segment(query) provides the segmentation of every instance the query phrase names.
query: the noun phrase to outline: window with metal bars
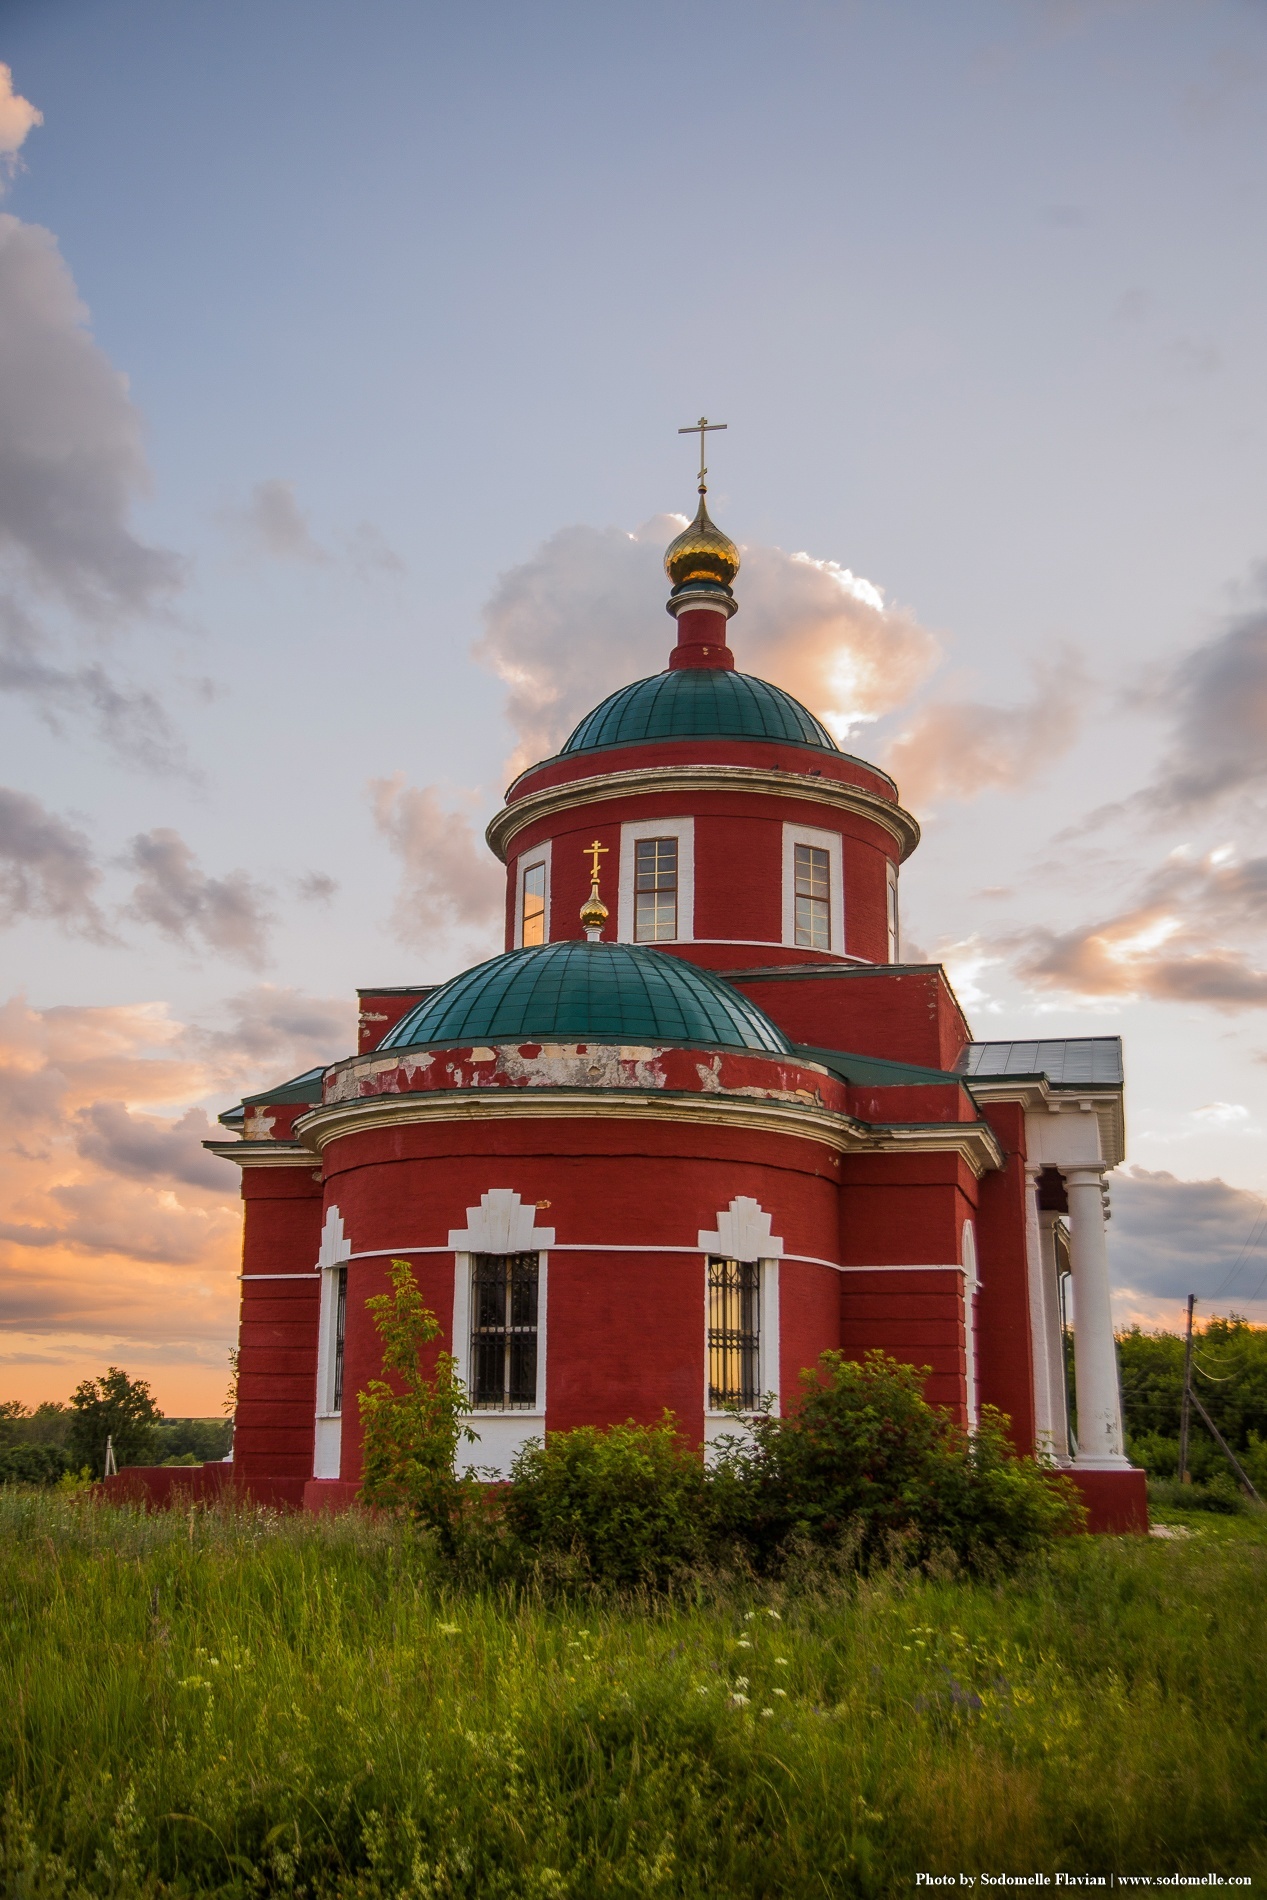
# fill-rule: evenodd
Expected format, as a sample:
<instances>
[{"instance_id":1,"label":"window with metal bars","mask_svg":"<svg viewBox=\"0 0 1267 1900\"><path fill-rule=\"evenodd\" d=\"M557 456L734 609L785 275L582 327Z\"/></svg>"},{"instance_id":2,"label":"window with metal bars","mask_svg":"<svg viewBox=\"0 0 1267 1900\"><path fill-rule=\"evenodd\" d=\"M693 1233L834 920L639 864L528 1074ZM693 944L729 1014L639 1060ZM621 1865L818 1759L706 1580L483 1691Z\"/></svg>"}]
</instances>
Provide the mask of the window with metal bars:
<instances>
[{"instance_id":1,"label":"window with metal bars","mask_svg":"<svg viewBox=\"0 0 1267 1900\"><path fill-rule=\"evenodd\" d=\"M742 1262L732 1258L710 1257L708 1263L708 1323L709 1407L713 1410L736 1405L747 1410L760 1403L760 1263Z\"/></svg>"},{"instance_id":2,"label":"window with metal bars","mask_svg":"<svg viewBox=\"0 0 1267 1900\"><path fill-rule=\"evenodd\" d=\"M337 1270L334 1311L334 1339L332 1397L332 1413L341 1413L343 1400L348 1268L342 1267Z\"/></svg>"},{"instance_id":3,"label":"window with metal bars","mask_svg":"<svg viewBox=\"0 0 1267 1900\"><path fill-rule=\"evenodd\" d=\"M474 1256L470 1369L470 1391L474 1408L495 1410L536 1409L537 1395L539 1255L535 1252L510 1255L478 1255Z\"/></svg>"},{"instance_id":4,"label":"window with metal bars","mask_svg":"<svg viewBox=\"0 0 1267 1900\"><path fill-rule=\"evenodd\" d=\"M546 868L543 862L528 866L522 876L522 945L527 948L545 943L545 910Z\"/></svg>"},{"instance_id":5,"label":"window with metal bars","mask_svg":"<svg viewBox=\"0 0 1267 1900\"><path fill-rule=\"evenodd\" d=\"M678 841L675 836L635 840L635 941L644 942L675 940L678 934Z\"/></svg>"},{"instance_id":6,"label":"window with metal bars","mask_svg":"<svg viewBox=\"0 0 1267 1900\"><path fill-rule=\"evenodd\" d=\"M796 946L830 950L830 863L828 850L797 843L794 856L795 940Z\"/></svg>"}]
</instances>

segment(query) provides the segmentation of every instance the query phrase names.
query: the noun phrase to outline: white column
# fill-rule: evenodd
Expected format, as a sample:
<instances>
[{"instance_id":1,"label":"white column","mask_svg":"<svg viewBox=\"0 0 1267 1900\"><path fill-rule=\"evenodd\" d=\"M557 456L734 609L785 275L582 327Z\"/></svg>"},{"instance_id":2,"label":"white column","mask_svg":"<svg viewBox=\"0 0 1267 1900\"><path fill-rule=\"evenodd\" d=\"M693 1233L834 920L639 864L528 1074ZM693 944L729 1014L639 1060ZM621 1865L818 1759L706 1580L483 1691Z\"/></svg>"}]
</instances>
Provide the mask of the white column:
<instances>
[{"instance_id":1,"label":"white column","mask_svg":"<svg viewBox=\"0 0 1267 1900\"><path fill-rule=\"evenodd\" d=\"M1076 1167L1063 1170L1070 1212L1071 1267L1074 1299L1074 1337L1078 1448L1076 1466L1093 1468L1129 1468L1124 1452L1118 1375L1112 1321L1100 1167Z\"/></svg>"},{"instance_id":2,"label":"white column","mask_svg":"<svg viewBox=\"0 0 1267 1900\"><path fill-rule=\"evenodd\" d=\"M1046 1320L1049 1370L1048 1379L1052 1402L1052 1451L1058 1462L1065 1463L1069 1460L1069 1427L1059 1283L1060 1268L1058 1259L1056 1230L1060 1215L1040 1209L1038 1217L1042 1266L1042 1290Z\"/></svg>"},{"instance_id":3,"label":"white column","mask_svg":"<svg viewBox=\"0 0 1267 1900\"><path fill-rule=\"evenodd\" d=\"M1049 1348L1047 1304L1044 1297L1042 1252L1037 1182L1041 1167L1034 1163L1026 1163L1026 1251L1036 1449L1040 1455L1055 1453L1055 1398L1051 1388L1051 1356Z\"/></svg>"}]
</instances>

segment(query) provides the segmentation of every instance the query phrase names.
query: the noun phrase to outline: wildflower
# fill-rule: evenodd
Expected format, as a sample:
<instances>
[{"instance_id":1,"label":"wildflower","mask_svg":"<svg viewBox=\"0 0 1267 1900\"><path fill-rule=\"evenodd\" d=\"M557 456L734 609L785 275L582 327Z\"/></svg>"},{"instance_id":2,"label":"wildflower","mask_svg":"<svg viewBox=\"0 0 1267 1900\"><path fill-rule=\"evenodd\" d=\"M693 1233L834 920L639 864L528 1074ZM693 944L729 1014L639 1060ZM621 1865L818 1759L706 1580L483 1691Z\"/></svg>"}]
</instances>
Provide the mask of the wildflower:
<instances>
[{"instance_id":1,"label":"wildflower","mask_svg":"<svg viewBox=\"0 0 1267 1900\"><path fill-rule=\"evenodd\" d=\"M777 1666L789 1666L789 1659L779 1656L773 1659Z\"/></svg>"},{"instance_id":2,"label":"wildflower","mask_svg":"<svg viewBox=\"0 0 1267 1900\"><path fill-rule=\"evenodd\" d=\"M450 1624L444 1623L436 1626L439 1633L449 1637L460 1633L460 1627L455 1624Z\"/></svg>"},{"instance_id":3,"label":"wildflower","mask_svg":"<svg viewBox=\"0 0 1267 1900\"><path fill-rule=\"evenodd\" d=\"M782 1621L781 1616L779 1612L772 1608L767 1608L766 1615L771 1619L777 1621Z\"/></svg>"},{"instance_id":4,"label":"wildflower","mask_svg":"<svg viewBox=\"0 0 1267 1900\"><path fill-rule=\"evenodd\" d=\"M754 1619L757 1613L755 1610L751 1610L745 1613L744 1618L745 1621L749 1621Z\"/></svg>"},{"instance_id":5,"label":"wildflower","mask_svg":"<svg viewBox=\"0 0 1267 1900\"><path fill-rule=\"evenodd\" d=\"M764 1718L772 1717L774 1713L773 1707L768 1707L761 1710L761 1716Z\"/></svg>"},{"instance_id":6,"label":"wildflower","mask_svg":"<svg viewBox=\"0 0 1267 1900\"><path fill-rule=\"evenodd\" d=\"M745 1706L749 1704L750 1698L745 1694L737 1692L731 1694L728 1700L729 1705L736 1708Z\"/></svg>"},{"instance_id":7,"label":"wildflower","mask_svg":"<svg viewBox=\"0 0 1267 1900\"><path fill-rule=\"evenodd\" d=\"M183 1689L208 1690L211 1686L210 1682L199 1676L193 1676L179 1680L178 1687Z\"/></svg>"},{"instance_id":8,"label":"wildflower","mask_svg":"<svg viewBox=\"0 0 1267 1900\"><path fill-rule=\"evenodd\" d=\"M709 1692L709 1685L705 1684L696 1685L696 1693L702 1695L707 1695Z\"/></svg>"},{"instance_id":9,"label":"wildflower","mask_svg":"<svg viewBox=\"0 0 1267 1900\"><path fill-rule=\"evenodd\" d=\"M771 1693L777 1697L786 1698L787 1694L786 1690L780 1687L775 1687Z\"/></svg>"},{"instance_id":10,"label":"wildflower","mask_svg":"<svg viewBox=\"0 0 1267 1900\"><path fill-rule=\"evenodd\" d=\"M736 1646L740 1648L751 1649L753 1646L751 1642L746 1639L740 1638L737 1643Z\"/></svg>"},{"instance_id":11,"label":"wildflower","mask_svg":"<svg viewBox=\"0 0 1267 1900\"><path fill-rule=\"evenodd\" d=\"M747 1689L749 1686L749 1678L740 1676L736 1678L736 1687L740 1689Z\"/></svg>"}]
</instances>

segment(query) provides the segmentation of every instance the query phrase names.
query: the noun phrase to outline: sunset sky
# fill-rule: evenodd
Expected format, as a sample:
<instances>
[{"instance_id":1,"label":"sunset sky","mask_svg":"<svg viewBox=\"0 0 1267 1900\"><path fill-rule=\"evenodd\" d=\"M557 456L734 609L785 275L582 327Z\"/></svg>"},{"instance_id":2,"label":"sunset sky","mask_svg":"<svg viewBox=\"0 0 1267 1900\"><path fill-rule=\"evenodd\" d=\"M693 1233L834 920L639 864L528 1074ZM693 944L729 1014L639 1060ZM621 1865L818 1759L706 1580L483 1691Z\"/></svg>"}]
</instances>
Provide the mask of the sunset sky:
<instances>
[{"instance_id":1,"label":"sunset sky","mask_svg":"<svg viewBox=\"0 0 1267 1900\"><path fill-rule=\"evenodd\" d=\"M729 426L710 442L710 508L744 550L731 638L740 666L788 686L854 750L890 768L925 834L902 879L903 954L945 960L979 1037L1120 1033L1126 1039L1128 1163L1113 1179L1112 1254L1120 1319L1174 1324L1184 1295L1267 1322L1267 343L1267 6L1246 0L752 0L443 7L421 0L7 0L0 22L0 890L0 1397L57 1398L112 1361L149 1380L169 1413L217 1411L236 1319L237 1173L201 1149L225 1105L353 1046L356 985L435 981L499 948L499 872L480 837L515 764L548 753L606 690L664 664L671 638L660 555L693 497L693 443L676 431L703 411Z\"/></svg>"}]
</instances>

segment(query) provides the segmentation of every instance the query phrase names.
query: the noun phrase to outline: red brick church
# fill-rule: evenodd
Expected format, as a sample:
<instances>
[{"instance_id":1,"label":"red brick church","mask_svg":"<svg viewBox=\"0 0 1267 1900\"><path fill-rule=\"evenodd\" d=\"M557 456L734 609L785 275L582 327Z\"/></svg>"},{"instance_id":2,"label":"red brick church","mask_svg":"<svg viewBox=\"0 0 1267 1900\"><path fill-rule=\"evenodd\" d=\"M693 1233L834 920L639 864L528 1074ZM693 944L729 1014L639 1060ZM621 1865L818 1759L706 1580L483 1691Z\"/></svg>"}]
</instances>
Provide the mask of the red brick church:
<instances>
[{"instance_id":1,"label":"red brick church","mask_svg":"<svg viewBox=\"0 0 1267 1900\"><path fill-rule=\"evenodd\" d=\"M362 990L358 1052L250 1099L220 1118L236 1137L209 1146L241 1167L245 1220L234 1482L261 1498L314 1508L355 1498L362 1458L356 1394L380 1368L366 1298L385 1289L392 1257L409 1260L470 1393L474 1465L503 1472L525 1439L584 1424L656 1420L667 1406L701 1444L734 1427L734 1407L781 1406L825 1347L860 1356L875 1347L930 1369L927 1394L969 1426L986 1402L1009 1413L1016 1442L1066 1465L1085 1491L1095 1528L1143 1524L1144 1478L1125 1459L1105 1246L1106 1174L1123 1159L1122 1066L1118 1039L976 1043L941 966L900 960L898 879L920 831L884 772L840 750L820 721L782 689L738 671L729 641L739 550L709 519L702 478L698 515L665 553L676 639L663 672L618 690L583 719L559 752L519 776L486 832L506 870L505 952L439 986ZM1071 1436L1061 1335L1073 1318L1077 1439Z\"/></svg>"}]
</instances>

